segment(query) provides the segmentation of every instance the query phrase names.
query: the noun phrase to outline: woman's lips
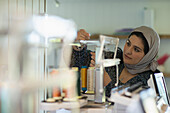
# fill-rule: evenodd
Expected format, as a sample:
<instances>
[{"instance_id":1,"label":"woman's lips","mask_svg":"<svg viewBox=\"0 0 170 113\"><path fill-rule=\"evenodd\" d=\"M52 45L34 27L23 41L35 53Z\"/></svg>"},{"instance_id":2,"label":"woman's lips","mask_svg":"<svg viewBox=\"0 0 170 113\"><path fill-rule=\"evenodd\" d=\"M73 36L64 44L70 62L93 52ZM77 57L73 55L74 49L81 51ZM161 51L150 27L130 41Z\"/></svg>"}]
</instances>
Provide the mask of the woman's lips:
<instances>
[{"instance_id":1,"label":"woman's lips","mask_svg":"<svg viewBox=\"0 0 170 113\"><path fill-rule=\"evenodd\" d=\"M133 59L128 56L128 55L124 54L125 58L128 59Z\"/></svg>"}]
</instances>

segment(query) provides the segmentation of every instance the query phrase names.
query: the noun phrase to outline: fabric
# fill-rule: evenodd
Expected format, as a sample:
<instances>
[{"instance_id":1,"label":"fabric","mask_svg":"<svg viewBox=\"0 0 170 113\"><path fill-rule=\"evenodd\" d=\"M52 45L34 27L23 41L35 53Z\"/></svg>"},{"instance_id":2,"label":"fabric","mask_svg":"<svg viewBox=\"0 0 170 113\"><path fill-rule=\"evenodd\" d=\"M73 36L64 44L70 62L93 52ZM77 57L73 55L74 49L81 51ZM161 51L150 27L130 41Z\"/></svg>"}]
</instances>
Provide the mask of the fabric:
<instances>
[{"instance_id":1,"label":"fabric","mask_svg":"<svg viewBox=\"0 0 170 113\"><path fill-rule=\"evenodd\" d=\"M84 47L81 51L77 51L73 49L72 55L71 58L71 62L70 67L78 67L79 69L83 66L85 66L89 67L90 66L91 56L90 52L92 51L88 50L87 51L87 47Z\"/></svg>"},{"instance_id":2,"label":"fabric","mask_svg":"<svg viewBox=\"0 0 170 113\"><path fill-rule=\"evenodd\" d=\"M158 64L156 60L154 60L157 55L160 43L160 39L158 34L152 29L148 27L144 26L140 26L142 27L139 27L133 30L132 32L136 32L135 31L143 33L143 34L145 37L147 41L149 46L149 50L147 54L143 57L139 63L134 65L129 64L125 64L125 67L126 65L128 71L132 74L135 74L150 70L155 71L157 68Z\"/></svg>"}]
</instances>

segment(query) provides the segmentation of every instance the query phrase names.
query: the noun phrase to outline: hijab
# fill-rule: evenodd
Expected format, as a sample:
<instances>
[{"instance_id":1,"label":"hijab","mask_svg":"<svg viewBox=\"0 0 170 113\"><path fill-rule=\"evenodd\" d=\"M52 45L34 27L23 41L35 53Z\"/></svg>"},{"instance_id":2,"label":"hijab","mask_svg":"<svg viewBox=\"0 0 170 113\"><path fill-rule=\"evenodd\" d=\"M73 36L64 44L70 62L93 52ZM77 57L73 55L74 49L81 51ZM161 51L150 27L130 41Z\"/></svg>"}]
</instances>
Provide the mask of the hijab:
<instances>
[{"instance_id":1,"label":"hijab","mask_svg":"<svg viewBox=\"0 0 170 113\"><path fill-rule=\"evenodd\" d=\"M131 32L141 32L143 34L147 41L149 46L149 50L147 54L136 64L125 64L125 66L127 69L129 73L134 74L141 73L145 71L152 70L154 72L157 68L158 64L156 60L155 59L156 55L157 56L159 48L160 43L160 39L158 34L151 28L145 26L141 26L141 27L136 28Z\"/></svg>"}]
</instances>

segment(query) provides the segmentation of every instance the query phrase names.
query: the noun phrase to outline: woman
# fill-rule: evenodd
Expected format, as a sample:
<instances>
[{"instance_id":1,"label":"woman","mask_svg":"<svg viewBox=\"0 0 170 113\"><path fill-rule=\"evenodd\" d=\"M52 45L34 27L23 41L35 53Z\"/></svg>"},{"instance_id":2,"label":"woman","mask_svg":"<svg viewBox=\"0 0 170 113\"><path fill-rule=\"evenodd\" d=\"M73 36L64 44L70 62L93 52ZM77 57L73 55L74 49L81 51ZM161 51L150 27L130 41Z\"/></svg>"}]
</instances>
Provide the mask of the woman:
<instances>
[{"instance_id":1,"label":"woman","mask_svg":"<svg viewBox=\"0 0 170 113\"><path fill-rule=\"evenodd\" d=\"M125 85L127 84L132 85L138 83L139 81L143 83L145 85L147 85L147 82L150 77L150 74L154 73L156 71L158 64L155 60L154 60L157 55L160 43L160 39L158 34L152 29L148 27L144 26L142 26L133 30L131 34L129 36L125 44L123 52L123 54L120 48L118 49L117 53L117 57L123 60L121 62L119 65L119 85ZM114 65L113 67L111 67L105 68L106 72L107 72L104 76L104 80L105 84L107 84L105 88L106 90L106 96L110 97L110 93L111 89L115 87L116 79L116 70ZM109 58L113 56L113 54L111 53L105 53L105 58Z\"/></svg>"}]
</instances>

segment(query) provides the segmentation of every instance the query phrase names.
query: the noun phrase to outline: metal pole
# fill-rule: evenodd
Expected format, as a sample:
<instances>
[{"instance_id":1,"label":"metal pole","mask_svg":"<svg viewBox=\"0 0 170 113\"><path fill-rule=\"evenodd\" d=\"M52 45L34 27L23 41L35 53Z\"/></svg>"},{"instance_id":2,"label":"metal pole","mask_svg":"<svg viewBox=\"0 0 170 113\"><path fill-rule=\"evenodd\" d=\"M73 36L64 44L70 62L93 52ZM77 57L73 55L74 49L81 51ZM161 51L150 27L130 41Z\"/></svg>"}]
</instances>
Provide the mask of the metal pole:
<instances>
[{"instance_id":1,"label":"metal pole","mask_svg":"<svg viewBox=\"0 0 170 113\"><path fill-rule=\"evenodd\" d=\"M26 0L24 0L24 14L26 17Z\"/></svg>"},{"instance_id":2,"label":"metal pole","mask_svg":"<svg viewBox=\"0 0 170 113\"><path fill-rule=\"evenodd\" d=\"M32 16L33 14L34 10L33 12L34 9L33 6L34 8L33 0L32 1Z\"/></svg>"},{"instance_id":3,"label":"metal pole","mask_svg":"<svg viewBox=\"0 0 170 113\"><path fill-rule=\"evenodd\" d=\"M44 0L44 12L45 14L47 10L46 1L47 0Z\"/></svg>"}]
</instances>

